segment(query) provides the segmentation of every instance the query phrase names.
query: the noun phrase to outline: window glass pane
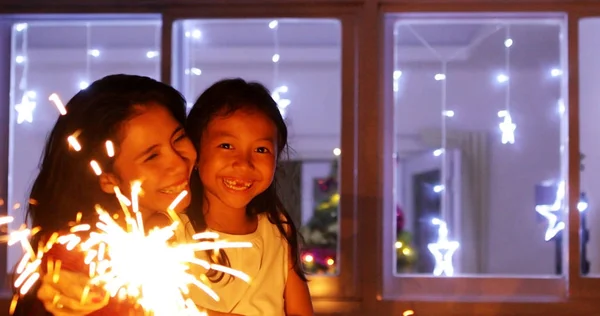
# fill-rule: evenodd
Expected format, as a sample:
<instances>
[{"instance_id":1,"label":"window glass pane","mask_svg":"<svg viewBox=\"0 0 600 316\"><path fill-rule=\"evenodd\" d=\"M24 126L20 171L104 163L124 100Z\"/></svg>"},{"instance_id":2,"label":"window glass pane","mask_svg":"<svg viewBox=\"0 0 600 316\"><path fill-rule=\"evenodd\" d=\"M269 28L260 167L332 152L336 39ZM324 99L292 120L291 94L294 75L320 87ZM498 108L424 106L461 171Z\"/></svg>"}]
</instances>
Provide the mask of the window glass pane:
<instances>
[{"instance_id":1,"label":"window glass pane","mask_svg":"<svg viewBox=\"0 0 600 316\"><path fill-rule=\"evenodd\" d=\"M394 64L393 80L395 115L395 178L394 183L396 236L394 236L395 272L443 275L562 275L566 270L562 265L562 239L560 230L566 217L564 199L566 120L562 73L562 31L560 20L544 19L517 19L456 17L439 15L434 18L399 18L394 25ZM551 223L554 215L559 219L557 224Z\"/></svg>"},{"instance_id":2,"label":"window glass pane","mask_svg":"<svg viewBox=\"0 0 600 316\"><path fill-rule=\"evenodd\" d=\"M288 125L290 152L289 159L284 158L279 168L280 195L289 213L300 228L306 243L301 257L309 274L337 274L339 197L338 184L338 158L340 153L341 87L341 25L338 21L329 19L212 19L208 20L186 20L177 22L175 26L175 38L181 45L174 51L174 80L191 105L203 91L219 79L240 77L249 81L257 81L265 85L278 103Z\"/></svg>"},{"instance_id":3,"label":"window glass pane","mask_svg":"<svg viewBox=\"0 0 600 316\"><path fill-rule=\"evenodd\" d=\"M581 200L578 206L581 218L581 270L581 274L596 277L600 276L600 235L596 223L600 222L600 181L597 176L600 171L600 149L598 145L598 138L600 127L597 123L600 112L598 104L600 97L600 91L597 86L600 79L600 62L597 57L597 53L600 46L600 40L596 34L600 29L600 18L595 17L579 20L579 69L580 81L579 100L581 164L581 176L580 180Z\"/></svg>"},{"instance_id":4,"label":"window glass pane","mask_svg":"<svg viewBox=\"0 0 600 316\"><path fill-rule=\"evenodd\" d=\"M13 45L11 74L12 78L10 124L9 189L8 200L9 214L15 216L15 224L12 228L16 229L23 218L30 188L38 172L38 165L47 135L55 123L59 115L53 96L57 96L65 104L73 95L93 81L109 74L122 73L144 75L159 79L160 64L159 59L161 26L160 19L142 20L134 16L107 20L102 18L86 20L73 16L76 20L35 19L14 24L12 34ZM8 271L12 270L21 255L20 247L8 247Z\"/></svg>"}]
</instances>

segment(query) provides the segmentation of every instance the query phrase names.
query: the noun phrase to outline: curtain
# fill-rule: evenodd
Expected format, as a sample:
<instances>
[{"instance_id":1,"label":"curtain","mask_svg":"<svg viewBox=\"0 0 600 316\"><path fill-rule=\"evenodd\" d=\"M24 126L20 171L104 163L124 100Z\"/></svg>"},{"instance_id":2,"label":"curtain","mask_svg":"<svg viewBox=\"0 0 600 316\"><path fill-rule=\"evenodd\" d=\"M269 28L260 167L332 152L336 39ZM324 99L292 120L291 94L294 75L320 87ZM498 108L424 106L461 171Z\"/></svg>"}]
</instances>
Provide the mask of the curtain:
<instances>
[{"instance_id":1,"label":"curtain","mask_svg":"<svg viewBox=\"0 0 600 316\"><path fill-rule=\"evenodd\" d=\"M460 167L461 173L460 201L461 209L451 211L453 215L458 213L458 233L453 234L449 224L450 235L456 236L461 245L459 249L460 254L459 271L463 274L472 274L485 273L487 269L486 264L486 259L488 252L488 241L490 201L490 164L491 159L490 136L487 131L471 131L450 130L446 131L446 149L456 149L460 151L461 163ZM420 132L421 142L429 148L440 148L442 141L441 129Z\"/></svg>"}]
</instances>

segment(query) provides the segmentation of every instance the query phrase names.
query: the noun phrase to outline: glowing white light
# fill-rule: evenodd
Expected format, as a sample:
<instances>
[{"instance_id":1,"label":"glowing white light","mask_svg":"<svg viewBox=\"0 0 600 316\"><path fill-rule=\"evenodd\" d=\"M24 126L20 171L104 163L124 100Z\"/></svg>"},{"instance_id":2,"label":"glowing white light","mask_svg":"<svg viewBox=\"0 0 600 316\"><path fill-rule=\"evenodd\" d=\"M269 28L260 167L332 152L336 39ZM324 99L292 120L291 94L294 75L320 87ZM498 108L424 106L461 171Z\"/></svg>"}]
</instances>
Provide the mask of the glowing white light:
<instances>
[{"instance_id":1,"label":"glowing white light","mask_svg":"<svg viewBox=\"0 0 600 316\"><path fill-rule=\"evenodd\" d=\"M557 190L555 196L555 201L550 205L536 205L534 209L548 221L548 226L545 233L545 241L549 241L559 232L565 228L565 222L559 221L558 217L555 213L562 210L563 203L565 195L565 181L558 182Z\"/></svg>"},{"instance_id":2,"label":"glowing white light","mask_svg":"<svg viewBox=\"0 0 600 316\"><path fill-rule=\"evenodd\" d=\"M393 72L393 79L396 80L400 79L402 75L402 71L398 70L397 70Z\"/></svg>"},{"instance_id":3,"label":"glowing white light","mask_svg":"<svg viewBox=\"0 0 600 316\"><path fill-rule=\"evenodd\" d=\"M85 81L81 81L79 84L79 88L82 90L87 88L89 85L89 83Z\"/></svg>"},{"instance_id":4,"label":"glowing white light","mask_svg":"<svg viewBox=\"0 0 600 316\"><path fill-rule=\"evenodd\" d=\"M184 35L189 38L190 37L195 38L193 39L198 39L202 37L202 34L200 30L196 29L194 29L194 30L190 32L191 31L186 31Z\"/></svg>"},{"instance_id":5,"label":"glowing white light","mask_svg":"<svg viewBox=\"0 0 600 316\"><path fill-rule=\"evenodd\" d=\"M336 156L340 156L341 154L341 149L339 148L334 148L333 150L333 154Z\"/></svg>"},{"instance_id":6,"label":"glowing white light","mask_svg":"<svg viewBox=\"0 0 600 316\"><path fill-rule=\"evenodd\" d=\"M198 68L189 68L191 69L186 69L185 72L186 75L190 75L191 74L196 75L198 76L202 74L202 70Z\"/></svg>"},{"instance_id":7,"label":"glowing white light","mask_svg":"<svg viewBox=\"0 0 600 316\"><path fill-rule=\"evenodd\" d=\"M566 108L563 100L561 99L559 99L558 102L558 110L559 114L564 114L566 112Z\"/></svg>"},{"instance_id":8,"label":"glowing white light","mask_svg":"<svg viewBox=\"0 0 600 316\"><path fill-rule=\"evenodd\" d=\"M146 57L150 59L150 58L154 58L158 56L160 54L156 51L149 51L146 53Z\"/></svg>"},{"instance_id":9,"label":"glowing white light","mask_svg":"<svg viewBox=\"0 0 600 316\"><path fill-rule=\"evenodd\" d=\"M553 68L550 72L551 76L553 77L557 77L561 75L562 75L562 70L561 70L557 68Z\"/></svg>"},{"instance_id":10,"label":"glowing white light","mask_svg":"<svg viewBox=\"0 0 600 316\"><path fill-rule=\"evenodd\" d=\"M508 81L509 79L509 77L508 76L504 74L501 74L497 76L496 79L499 83L503 83Z\"/></svg>"},{"instance_id":11,"label":"glowing white light","mask_svg":"<svg viewBox=\"0 0 600 316\"><path fill-rule=\"evenodd\" d=\"M278 27L278 21L276 20L274 20L269 23L269 27L270 29L274 29Z\"/></svg>"},{"instance_id":12,"label":"glowing white light","mask_svg":"<svg viewBox=\"0 0 600 316\"><path fill-rule=\"evenodd\" d=\"M272 57L272 62L277 63L279 61L280 57L280 55L278 54L274 54Z\"/></svg>"},{"instance_id":13,"label":"glowing white light","mask_svg":"<svg viewBox=\"0 0 600 316\"><path fill-rule=\"evenodd\" d=\"M444 151L444 149L440 149L442 148L438 149L437 149L433 151L433 155L437 157L442 155Z\"/></svg>"},{"instance_id":14,"label":"glowing white light","mask_svg":"<svg viewBox=\"0 0 600 316\"><path fill-rule=\"evenodd\" d=\"M287 107L291 104L291 100L287 99L283 99L280 94L287 93L288 91L288 87L286 86L281 86L274 89L274 90L271 95L271 96L277 104L280 111L280 112L285 119L286 117L287 111Z\"/></svg>"},{"instance_id":15,"label":"glowing white light","mask_svg":"<svg viewBox=\"0 0 600 316\"><path fill-rule=\"evenodd\" d=\"M455 113L453 110L446 110L445 112L444 110L442 114L447 117L454 117Z\"/></svg>"},{"instance_id":16,"label":"glowing white light","mask_svg":"<svg viewBox=\"0 0 600 316\"><path fill-rule=\"evenodd\" d=\"M88 54L94 57L98 57L100 55L100 51L97 49L92 49L88 51Z\"/></svg>"},{"instance_id":17,"label":"glowing white light","mask_svg":"<svg viewBox=\"0 0 600 316\"><path fill-rule=\"evenodd\" d=\"M25 61L25 57L20 55L18 55L17 57L16 55L15 62L19 64L20 64L24 62Z\"/></svg>"},{"instance_id":18,"label":"glowing white light","mask_svg":"<svg viewBox=\"0 0 600 316\"><path fill-rule=\"evenodd\" d=\"M15 109L18 113L17 120L17 124L22 124L23 122L27 122L32 123L33 119L33 112L36 106L36 102L32 101L31 99L35 98L35 92L30 91L23 94L20 104L15 105Z\"/></svg>"},{"instance_id":19,"label":"glowing white light","mask_svg":"<svg viewBox=\"0 0 600 316\"><path fill-rule=\"evenodd\" d=\"M437 276L444 274L451 277L454 273L452 258L454 254L460 245L458 241L448 241L448 230L446 222L435 217L432 221L432 225L439 225L437 242L428 244L428 248L434 257L435 259L435 265L433 274Z\"/></svg>"},{"instance_id":20,"label":"glowing white light","mask_svg":"<svg viewBox=\"0 0 600 316\"><path fill-rule=\"evenodd\" d=\"M28 25L25 23L20 23L15 25L15 30L18 32L20 32L26 29Z\"/></svg>"},{"instance_id":21,"label":"glowing white light","mask_svg":"<svg viewBox=\"0 0 600 316\"><path fill-rule=\"evenodd\" d=\"M444 80L446 79L446 75L444 74L436 74L434 77L435 80L438 81Z\"/></svg>"},{"instance_id":22,"label":"glowing white light","mask_svg":"<svg viewBox=\"0 0 600 316\"><path fill-rule=\"evenodd\" d=\"M505 47L508 48L512 46L513 44L513 40L510 38L509 38L505 40L504 43Z\"/></svg>"},{"instance_id":23,"label":"glowing white light","mask_svg":"<svg viewBox=\"0 0 600 316\"><path fill-rule=\"evenodd\" d=\"M511 116L509 112L505 110L498 112L498 117L503 118L503 122L500 123L499 126L502 136L502 143L505 144L509 143L514 145L515 139L514 133L516 129L516 124L512 120Z\"/></svg>"},{"instance_id":24,"label":"glowing white light","mask_svg":"<svg viewBox=\"0 0 600 316\"><path fill-rule=\"evenodd\" d=\"M436 185L433 187L433 191L437 193L439 193L444 190L444 186L442 185Z\"/></svg>"},{"instance_id":25,"label":"glowing white light","mask_svg":"<svg viewBox=\"0 0 600 316\"><path fill-rule=\"evenodd\" d=\"M584 212L589 206L588 202L583 201L579 201L577 205L577 210L578 208L579 212Z\"/></svg>"}]
</instances>

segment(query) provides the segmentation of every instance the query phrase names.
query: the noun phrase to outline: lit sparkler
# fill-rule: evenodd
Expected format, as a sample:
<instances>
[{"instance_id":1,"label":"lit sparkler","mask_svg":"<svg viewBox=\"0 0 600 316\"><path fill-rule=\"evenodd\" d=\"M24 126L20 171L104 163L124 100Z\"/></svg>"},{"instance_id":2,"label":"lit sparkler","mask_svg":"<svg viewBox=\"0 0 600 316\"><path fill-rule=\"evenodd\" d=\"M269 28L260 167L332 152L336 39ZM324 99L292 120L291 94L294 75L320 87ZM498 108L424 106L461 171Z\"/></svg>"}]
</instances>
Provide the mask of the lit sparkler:
<instances>
[{"instance_id":1,"label":"lit sparkler","mask_svg":"<svg viewBox=\"0 0 600 316\"><path fill-rule=\"evenodd\" d=\"M95 210L100 220L93 225L80 223L81 213L77 218L69 233L63 234L55 233L35 251L28 239L40 230L39 228L29 229L24 226L8 235L8 245L20 243L25 253L17 268L17 278L14 284L22 296L27 293L43 273L42 264L45 255L56 244L62 245L69 251L78 251L84 254L91 279L89 286L85 288L80 301L85 302L92 285L100 286L113 297L133 300L146 311L156 316L171 315L205 315L189 296L189 288L195 286L216 300L220 297L207 285L208 279L205 274L193 275L190 267L199 266L207 270L219 271L249 282L249 276L239 271L201 259L196 256L196 252L231 248L252 247L250 242L233 242L219 241L217 233L205 232L194 235L191 241L170 242L180 224L179 216L174 212L176 205L189 193L183 190L165 211L173 223L169 227L155 228L146 233L139 208L138 201L142 182L136 181L131 186L131 200L124 196L116 186L115 194L122 208L125 219L125 226L118 224L109 213L97 205ZM46 273L52 274L53 282L57 282L62 262L48 260ZM68 138L69 145L79 152L81 148L75 134ZM92 159L90 164L95 174L100 175L102 172L98 163ZM108 157L114 157L114 148L109 140L106 145ZM11 304L10 313L14 312L19 295L16 293ZM0 218L0 225L12 222L12 217ZM86 239L81 238L82 233L86 235Z\"/></svg>"}]
</instances>

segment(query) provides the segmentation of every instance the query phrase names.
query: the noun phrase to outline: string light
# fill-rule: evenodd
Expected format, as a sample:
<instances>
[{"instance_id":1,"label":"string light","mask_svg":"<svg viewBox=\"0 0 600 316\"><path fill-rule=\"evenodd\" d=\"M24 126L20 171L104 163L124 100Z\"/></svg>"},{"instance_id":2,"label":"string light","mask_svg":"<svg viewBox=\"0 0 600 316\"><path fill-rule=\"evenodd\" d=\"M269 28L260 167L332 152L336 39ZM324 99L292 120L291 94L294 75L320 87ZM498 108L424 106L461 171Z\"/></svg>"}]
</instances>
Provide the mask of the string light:
<instances>
[{"instance_id":1,"label":"string light","mask_svg":"<svg viewBox=\"0 0 600 316\"><path fill-rule=\"evenodd\" d=\"M201 30L195 29L191 31L186 31L184 34L185 37L190 38L190 37L196 39L200 39L202 36Z\"/></svg>"},{"instance_id":2,"label":"string light","mask_svg":"<svg viewBox=\"0 0 600 316\"><path fill-rule=\"evenodd\" d=\"M496 79L498 83L504 83L508 81L509 79L510 78L506 75L504 74L501 74L497 75Z\"/></svg>"},{"instance_id":3,"label":"string light","mask_svg":"<svg viewBox=\"0 0 600 316\"><path fill-rule=\"evenodd\" d=\"M291 100L287 99L281 97L281 94L284 93L288 92L288 87L286 86L281 86L279 87L278 87L273 91L271 96L277 104L280 111L283 117L286 118L287 111L287 107L291 104Z\"/></svg>"},{"instance_id":4,"label":"string light","mask_svg":"<svg viewBox=\"0 0 600 316\"><path fill-rule=\"evenodd\" d=\"M554 202L550 205L536 205L535 210L547 220L548 224L545 234L545 241L548 241L555 237L558 233L565 228L565 222L560 221L556 213L562 210L563 203L565 195L565 183L566 182L562 181L558 183Z\"/></svg>"},{"instance_id":5,"label":"string light","mask_svg":"<svg viewBox=\"0 0 600 316\"><path fill-rule=\"evenodd\" d=\"M510 75L510 48L514 42L510 37L510 27L508 24L505 28L506 33L505 40L505 70L506 74L502 74L497 77L498 82L502 83L506 82L505 95L505 110L498 112L498 117L504 120L498 125L501 133L501 138L502 144L514 144L515 140L515 131L517 126L513 121L510 112L510 106L511 100L510 87L511 85L509 81Z\"/></svg>"},{"instance_id":6,"label":"string light","mask_svg":"<svg viewBox=\"0 0 600 316\"><path fill-rule=\"evenodd\" d=\"M18 113L17 118L17 124L21 124L24 122L33 123L33 112L36 106L36 102L33 101L35 94L31 91L29 91L24 93L22 97L21 102L15 105L15 109Z\"/></svg>"},{"instance_id":7,"label":"string light","mask_svg":"<svg viewBox=\"0 0 600 316\"><path fill-rule=\"evenodd\" d=\"M33 113L36 107L36 103L34 100L36 97L36 93L28 90L27 82L28 84L28 63L26 63L27 57L28 39L27 24L22 23L14 25L14 30L18 32L22 32L21 51L21 55L19 55L15 58L15 62L23 65L22 74L20 79L19 88L22 92L21 101L13 107L17 113L17 118L16 120L17 124L21 124L25 122L32 123L33 121Z\"/></svg>"},{"instance_id":8,"label":"string light","mask_svg":"<svg viewBox=\"0 0 600 316\"><path fill-rule=\"evenodd\" d=\"M434 275L439 276L443 274L447 276L453 276L454 270L452 259L454 254L460 245L458 241L448 241L448 230L446 222L437 218L432 219L432 225L439 225L437 242L428 244L428 248L434 257L435 261L435 265L433 273Z\"/></svg>"},{"instance_id":9,"label":"string light","mask_svg":"<svg viewBox=\"0 0 600 316\"><path fill-rule=\"evenodd\" d=\"M398 70L395 70L393 73L393 90L394 92L398 92L399 90L399 84L398 82L399 80L402 76L402 71Z\"/></svg>"},{"instance_id":10,"label":"string light","mask_svg":"<svg viewBox=\"0 0 600 316\"><path fill-rule=\"evenodd\" d=\"M86 68L85 79L79 83L79 88L82 90L86 89L89 85L89 83L91 76L91 58L99 56L100 52L97 50L91 48L91 23L87 21L86 26L86 51L88 52L86 56Z\"/></svg>"},{"instance_id":11,"label":"string light","mask_svg":"<svg viewBox=\"0 0 600 316\"><path fill-rule=\"evenodd\" d=\"M454 117L455 114L453 110L445 110L447 111L443 111L442 114L447 117Z\"/></svg>"},{"instance_id":12,"label":"string light","mask_svg":"<svg viewBox=\"0 0 600 316\"><path fill-rule=\"evenodd\" d=\"M514 133L516 129L516 124L513 123L512 118L510 114L507 110L503 110L498 112L498 117L503 118L503 121L499 125L501 132L502 139L501 140L503 144L514 144L515 140Z\"/></svg>"},{"instance_id":13,"label":"string light","mask_svg":"<svg viewBox=\"0 0 600 316\"><path fill-rule=\"evenodd\" d=\"M273 80L275 88L272 92L271 96L277 104L281 114L285 120L287 116L287 107L291 104L291 100L285 98L281 95L288 92L288 87L284 85L279 86L279 68L278 64L280 60L279 47L279 39L278 34L279 22L276 20L272 20L274 21L269 22L268 27L273 30L274 44L274 54L272 55L273 69Z\"/></svg>"},{"instance_id":14,"label":"string light","mask_svg":"<svg viewBox=\"0 0 600 316\"><path fill-rule=\"evenodd\" d=\"M560 219L559 215L563 209L566 191L566 185L564 181L560 181L557 185L555 193L555 199L553 203L548 205L536 205L535 210L547 220L548 224L544 237L545 241L550 241L561 231L566 228L565 222ZM584 212L590 207L583 193L582 196L577 205L578 212Z\"/></svg>"}]
</instances>

